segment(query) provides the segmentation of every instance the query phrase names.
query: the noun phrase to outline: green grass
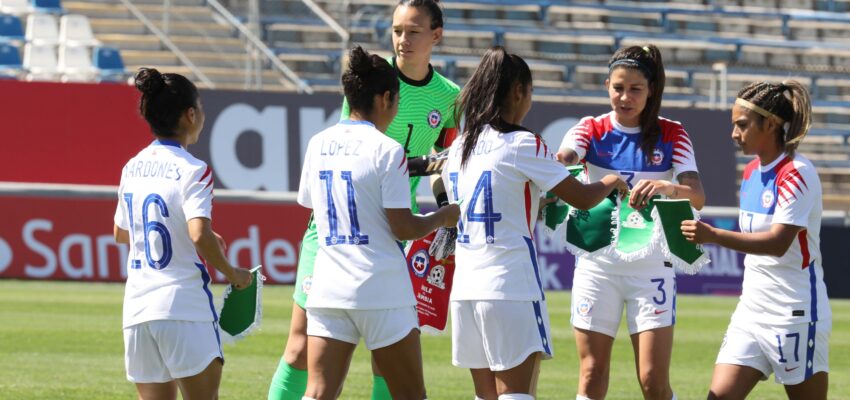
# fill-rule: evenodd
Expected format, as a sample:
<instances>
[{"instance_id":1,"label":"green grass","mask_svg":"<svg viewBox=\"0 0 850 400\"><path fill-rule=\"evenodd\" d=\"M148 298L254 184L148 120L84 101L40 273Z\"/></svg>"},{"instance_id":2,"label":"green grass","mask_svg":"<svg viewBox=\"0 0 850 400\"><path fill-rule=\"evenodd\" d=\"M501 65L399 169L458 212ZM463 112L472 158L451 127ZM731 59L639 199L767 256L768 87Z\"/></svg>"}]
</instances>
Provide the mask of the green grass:
<instances>
[{"instance_id":1,"label":"green grass","mask_svg":"<svg viewBox=\"0 0 850 400\"><path fill-rule=\"evenodd\" d=\"M123 285L61 282L5 281L0 284L0 399L130 399L135 397L134 386L125 380L121 326ZM715 356L737 299L726 297L678 296L678 313L672 369L672 384L680 399L704 399L710 380ZM288 331L292 286L265 287L264 300L264 318L261 331L236 345L225 347L226 363L220 394L223 399L262 399L266 396L269 380L277 365ZM551 292L548 297L554 341L555 359L543 362L538 395L540 399L574 399L577 379L577 361L572 331L569 325L569 298L567 292ZM471 399L473 395L469 373L450 365L450 335L422 336L427 389L431 399ZM850 365L850 301L833 301L834 324L830 347L831 359L830 398L850 398L850 382L846 381ZM609 399L641 399L635 375L633 354L625 327L621 326L613 356ZM356 354L342 395L343 399L369 399L371 374L367 352L360 346ZM785 399L784 390L771 379L756 386L751 399ZM214 292L219 296L223 287L215 287Z\"/></svg>"}]
</instances>

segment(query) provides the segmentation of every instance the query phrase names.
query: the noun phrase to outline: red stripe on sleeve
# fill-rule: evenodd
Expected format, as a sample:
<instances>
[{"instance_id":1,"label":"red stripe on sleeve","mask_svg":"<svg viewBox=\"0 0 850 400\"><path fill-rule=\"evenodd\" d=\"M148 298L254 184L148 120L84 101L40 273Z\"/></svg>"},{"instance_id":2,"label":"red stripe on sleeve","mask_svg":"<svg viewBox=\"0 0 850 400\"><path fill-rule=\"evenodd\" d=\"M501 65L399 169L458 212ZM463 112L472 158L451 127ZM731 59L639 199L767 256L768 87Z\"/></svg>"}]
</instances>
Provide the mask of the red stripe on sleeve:
<instances>
[{"instance_id":1,"label":"red stripe on sleeve","mask_svg":"<svg viewBox=\"0 0 850 400\"><path fill-rule=\"evenodd\" d=\"M807 236L807 231L808 230L804 229L798 233L798 238L800 245L803 258L802 265L802 269L806 269L810 263L810 256L808 247Z\"/></svg>"},{"instance_id":2,"label":"red stripe on sleeve","mask_svg":"<svg viewBox=\"0 0 850 400\"><path fill-rule=\"evenodd\" d=\"M531 230L531 195L529 182L525 182L525 188L524 192L525 196L525 207L527 223L528 228L530 237L533 239L533 234Z\"/></svg>"}]
</instances>

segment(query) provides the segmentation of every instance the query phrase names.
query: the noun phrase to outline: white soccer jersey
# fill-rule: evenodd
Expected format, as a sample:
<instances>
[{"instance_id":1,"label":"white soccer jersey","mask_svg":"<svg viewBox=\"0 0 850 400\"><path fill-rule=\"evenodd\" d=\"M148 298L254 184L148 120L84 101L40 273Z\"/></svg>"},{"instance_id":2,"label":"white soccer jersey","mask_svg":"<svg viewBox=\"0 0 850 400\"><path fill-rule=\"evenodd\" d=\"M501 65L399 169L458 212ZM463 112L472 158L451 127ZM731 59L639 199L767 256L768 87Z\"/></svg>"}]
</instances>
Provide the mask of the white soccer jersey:
<instances>
[{"instance_id":1,"label":"white soccer jersey","mask_svg":"<svg viewBox=\"0 0 850 400\"><path fill-rule=\"evenodd\" d=\"M416 305L401 244L391 232L385 209L410 209L410 203L407 166L403 148L396 142L379 131L370 122L345 120L317 134L310 140L305 156L298 196L299 204L312 209L317 229L319 247L317 252L311 289L306 308L383 309Z\"/></svg>"},{"instance_id":2,"label":"white soccer jersey","mask_svg":"<svg viewBox=\"0 0 850 400\"><path fill-rule=\"evenodd\" d=\"M618 175L631 187L642 179L674 181L682 173L689 171L697 171L693 148L688 135L680 123L659 117L658 123L661 129L661 134L651 156L645 157L641 145L640 127L624 127L617 122L613 112L595 117L585 117L575 126L568 131L561 144L560 149L569 149L575 151L584 164L589 182L595 182L610 174ZM664 259L660 252L627 264L608 256L579 257L576 267L606 273L634 275L657 274L660 268L664 268ZM673 275L672 267L668 274Z\"/></svg>"},{"instance_id":3,"label":"white soccer jersey","mask_svg":"<svg viewBox=\"0 0 850 400\"><path fill-rule=\"evenodd\" d=\"M800 232L784 255L780 257L761 255L746 255L742 296L733 318L768 324L796 324L831 319L831 314L823 274L819 244L822 208L822 190L816 169L804 156L796 155L793 160L784 155L766 166L761 166L758 158L750 162L745 169L741 188L739 224L742 232L768 232L772 224L787 224L805 228Z\"/></svg>"},{"instance_id":4,"label":"white soccer jersey","mask_svg":"<svg viewBox=\"0 0 850 400\"><path fill-rule=\"evenodd\" d=\"M506 127L504 133L486 125L465 167L461 167L462 137L455 141L451 147L444 173L448 178L452 200L462 201L455 257L456 266L451 300L504 300L535 301L544 299L538 267L533 235L542 190L549 190L568 177L569 173L553 156L541 138L520 127Z\"/></svg>"},{"instance_id":5,"label":"white soccer jersey","mask_svg":"<svg viewBox=\"0 0 850 400\"><path fill-rule=\"evenodd\" d=\"M217 321L209 287L210 277L188 234L188 220L195 218L211 218L213 190L213 173L207 165L190 154L175 141L157 140L141 151L124 166L118 194L119 199L114 218L115 225L130 232L130 248L127 267L128 271L123 312L123 327L154 320Z\"/></svg>"}]
</instances>

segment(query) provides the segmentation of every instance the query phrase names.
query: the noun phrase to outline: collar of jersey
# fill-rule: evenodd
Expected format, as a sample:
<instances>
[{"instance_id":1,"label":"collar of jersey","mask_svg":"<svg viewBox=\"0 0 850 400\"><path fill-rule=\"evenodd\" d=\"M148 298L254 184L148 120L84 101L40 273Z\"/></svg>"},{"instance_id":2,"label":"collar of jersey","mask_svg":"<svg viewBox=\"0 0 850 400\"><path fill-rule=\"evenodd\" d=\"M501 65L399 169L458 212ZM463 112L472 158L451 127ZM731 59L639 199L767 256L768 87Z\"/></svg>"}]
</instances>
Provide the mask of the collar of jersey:
<instances>
[{"instance_id":1,"label":"collar of jersey","mask_svg":"<svg viewBox=\"0 0 850 400\"><path fill-rule=\"evenodd\" d=\"M375 128L374 124L368 121L362 120L356 120L347 119L339 121L340 124L347 125L366 125Z\"/></svg>"},{"instance_id":2,"label":"collar of jersey","mask_svg":"<svg viewBox=\"0 0 850 400\"><path fill-rule=\"evenodd\" d=\"M392 65L396 70L400 80L405 83L411 86L415 86L420 87L425 86L429 84L433 76L434 72L433 68L429 62L428 68L429 68L426 77L421 80L414 80L404 75L401 71L397 66L396 61L396 57L392 57Z\"/></svg>"},{"instance_id":3,"label":"collar of jersey","mask_svg":"<svg viewBox=\"0 0 850 400\"><path fill-rule=\"evenodd\" d=\"M620 124L616 119L615 112L609 112L609 117L613 128L620 132L628 134L636 134L641 132L641 127L627 127Z\"/></svg>"},{"instance_id":4,"label":"collar of jersey","mask_svg":"<svg viewBox=\"0 0 850 400\"><path fill-rule=\"evenodd\" d=\"M767 172L771 170L776 167L776 165L780 162L786 157L786 153L782 153L782 154L769 164L767 165L759 165L761 173L762 172Z\"/></svg>"},{"instance_id":5,"label":"collar of jersey","mask_svg":"<svg viewBox=\"0 0 850 400\"><path fill-rule=\"evenodd\" d=\"M182 147L179 142L175 140L165 139L158 139L153 141L153 144L168 146L179 147L177 148L182 148Z\"/></svg>"}]
</instances>

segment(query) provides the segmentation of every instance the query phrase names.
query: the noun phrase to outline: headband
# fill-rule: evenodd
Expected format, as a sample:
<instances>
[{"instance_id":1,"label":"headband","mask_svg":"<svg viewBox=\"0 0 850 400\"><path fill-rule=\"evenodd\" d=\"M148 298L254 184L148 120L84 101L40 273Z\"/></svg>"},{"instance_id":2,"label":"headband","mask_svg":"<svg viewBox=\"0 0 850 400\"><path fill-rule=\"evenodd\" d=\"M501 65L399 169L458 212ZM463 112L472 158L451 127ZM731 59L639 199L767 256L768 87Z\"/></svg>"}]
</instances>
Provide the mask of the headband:
<instances>
[{"instance_id":1,"label":"headband","mask_svg":"<svg viewBox=\"0 0 850 400\"><path fill-rule=\"evenodd\" d=\"M736 98L735 104L741 106L750 110L766 118L773 120L781 126L784 125L785 121L777 115L770 112L746 100L740 98Z\"/></svg>"},{"instance_id":2,"label":"headband","mask_svg":"<svg viewBox=\"0 0 850 400\"><path fill-rule=\"evenodd\" d=\"M624 66L639 69L651 82L654 78L653 73L651 69L646 65L637 60L628 58L624 58L615 61L609 64L609 74L615 67L620 66Z\"/></svg>"}]
</instances>

